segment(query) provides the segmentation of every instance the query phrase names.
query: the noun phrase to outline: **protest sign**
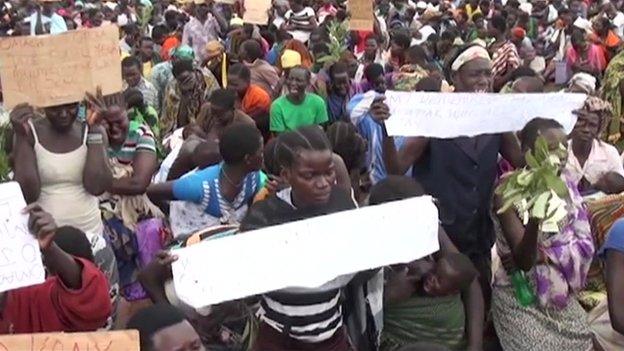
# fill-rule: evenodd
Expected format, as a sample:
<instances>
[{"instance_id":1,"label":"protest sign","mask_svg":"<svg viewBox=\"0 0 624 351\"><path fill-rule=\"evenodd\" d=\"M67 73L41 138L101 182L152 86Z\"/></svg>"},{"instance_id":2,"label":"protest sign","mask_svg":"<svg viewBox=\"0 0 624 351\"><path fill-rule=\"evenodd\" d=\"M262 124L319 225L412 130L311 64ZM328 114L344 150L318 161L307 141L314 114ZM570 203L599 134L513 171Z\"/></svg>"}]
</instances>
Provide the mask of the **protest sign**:
<instances>
[{"instance_id":1,"label":"protest sign","mask_svg":"<svg viewBox=\"0 0 624 351\"><path fill-rule=\"evenodd\" d=\"M28 350L49 351L69 350L74 351L140 351L139 334L137 330L122 330L118 331L109 331L81 333L48 333L8 335L0 336L0 351Z\"/></svg>"},{"instance_id":2,"label":"protest sign","mask_svg":"<svg viewBox=\"0 0 624 351\"><path fill-rule=\"evenodd\" d=\"M28 215L21 212L26 206L19 184L14 182L0 184L0 292L42 283L44 282L45 274L38 243L34 236L28 231Z\"/></svg>"},{"instance_id":3,"label":"protest sign","mask_svg":"<svg viewBox=\"0 0 624 351\"><path fill-rule=\"evenodd\" d=\"M392 264L410 262L430 254L438 250L438 212L430 196L425 196L385 204L331 214L212 240L208 240L173 252L179 258L172 266L175 291L180 300L193 307L197 308L289 287L315 288L340 276Z\"/></svg>"},{"instance_id":4,"label":"protest sign","mask_svg":"<svg viewBox=\"0 0 624 351\"><path fill-rule=\"evenodd\" d=\"M20 103L26 102L38 107L46 107L81 101L87 91L95 92L97 86L101 86L104 94L110 94L120 92L122 88L118 30L114 24L97 28L77 30L55 35L23 36L0 39L0 77L2 84L5 107L11 108Z\"/></svg>"},{"instance_id":5,"label":"protest sign","mask_svg":"<svg viewBox=\"0 0 624 351\"><path fill-rule=\"evenodd\" d=\"M584 94L559 93L531 94L489 94L467 93L432 93L387 91L385 96L390 112L390 117L386 122L388 133L393 136L419 136L441 138L449 138L519 131L531 120L536 117L550 118L559 122L569 134L576 123L576 117L572 112L582 107L586 98ZM372 100L374 93L367 96Z\"/></svg>"},{"instance_id":6,"label":"protest sign","mask_svg":"<svg viewBox=\"0 0 624 351\"><path fill-rule=\"evenodd\" d=\"M349 25L349 30L363 30L372 31L374 26L374 17L373 0L350 0L348 4L348 9L350 14Z\"/></svg>"},{"instance_id":7,"label":"protest sign","mask_svg":"<svg viewBox=\"0 0 624 351\"><path fill-rule=\"evenodd\" d=\"M215 0L216 3L220 3L233 5L238 1L236 0ZM254 1L256 0L246 0L250 2Z\"/></svg>"},{"instance_id":8,"label":"protest sign","mask_svg":"<svg viewBox=\"0 0 624 351\"><path fill-rule=\"evenodd\" d=\"M255 0L251 1L245 1L245 11L243 17L244 22L246 23L262 25L266 25L269 19L268 12L272 5L271 0Z\"/></svg>"}]
</instances>

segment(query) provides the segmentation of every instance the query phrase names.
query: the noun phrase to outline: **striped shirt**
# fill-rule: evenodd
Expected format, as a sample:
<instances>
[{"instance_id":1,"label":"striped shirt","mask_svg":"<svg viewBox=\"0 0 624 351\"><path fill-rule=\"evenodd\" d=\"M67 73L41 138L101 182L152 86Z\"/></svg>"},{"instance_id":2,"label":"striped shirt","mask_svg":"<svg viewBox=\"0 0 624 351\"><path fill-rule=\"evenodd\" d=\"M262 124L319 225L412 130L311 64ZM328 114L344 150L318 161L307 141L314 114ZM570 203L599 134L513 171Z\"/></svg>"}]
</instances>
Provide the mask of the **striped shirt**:
<instances>
[{"instance_id":1,"label":"striped shirt","mask_svg":"<svg viewBox=\"0 0 624 351\"><path fill-rule=\"evenodd\" d=\"M274 292L264 294L260 302L260 308L257 316L265 323L281 333L285 334L294 339L305 342L312 343L322 342L331 338L343 325L342 308L341 304L342 288L348 284L355 274L340 276L316 289L302 288L289 288ZM277 193L278 198L285 202L295 209L291 199L291 187Z\"/></svg>"},{"instance_id":2,"label":"striped shirt","mask_svg":"<svg viewBox=\"0 0 624 351\"><path fill-rule=\"evenodd\" d=\"M109 157L114 158L121 164L126 165L132 165L136 152L141 151L156 153L156 142L153 134L148 126L135 121L131 121L129 126L128 135L124 143L120 149L109 148Z\"/></svg>"}]
</instances>

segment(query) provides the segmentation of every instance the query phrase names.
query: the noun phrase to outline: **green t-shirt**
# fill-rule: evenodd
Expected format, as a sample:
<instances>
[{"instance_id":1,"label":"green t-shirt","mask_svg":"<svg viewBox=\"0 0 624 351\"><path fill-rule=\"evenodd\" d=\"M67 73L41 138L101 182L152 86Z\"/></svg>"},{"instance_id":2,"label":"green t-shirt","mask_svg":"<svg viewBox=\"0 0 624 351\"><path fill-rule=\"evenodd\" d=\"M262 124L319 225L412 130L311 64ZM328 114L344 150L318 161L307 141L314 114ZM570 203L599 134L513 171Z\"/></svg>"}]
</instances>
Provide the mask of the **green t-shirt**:
<instances>
[{"instance_id":1,"label":"green t-shirt","mask_svg":"<svg viewBox=\"0 0 624 351\"><path fill-rule=\"evenodd\" d=\"M311 93L307 93L303 102L298 105L293 104L285 95L277 99L272 103L270 111L270 130L273 132L280 132L291 131L303 126L314 125L319 125L328 121L327 109L325 102L320 96Z\"/></svg>"}]
</instances>

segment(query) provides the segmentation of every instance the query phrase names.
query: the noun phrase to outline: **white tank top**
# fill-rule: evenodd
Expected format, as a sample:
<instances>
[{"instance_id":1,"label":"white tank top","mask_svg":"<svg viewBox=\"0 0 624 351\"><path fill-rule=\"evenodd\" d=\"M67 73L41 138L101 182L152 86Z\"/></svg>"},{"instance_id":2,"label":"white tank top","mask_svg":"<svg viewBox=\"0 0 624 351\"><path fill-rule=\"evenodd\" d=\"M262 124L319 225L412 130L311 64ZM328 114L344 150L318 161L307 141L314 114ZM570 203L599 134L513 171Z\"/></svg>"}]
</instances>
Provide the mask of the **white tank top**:
<instances>
[{"instance_id":1,"label":"white tank top","mask_svg":"<svg viewBox=\"0 0 624 351\"><path fill-rule=\"evenodd\" d=\"M54 153L47 150L40 144L39 139L33 124L29 121L35 142L34 149L36 156L41 186L41 193L37 201L43 209L51 214L59 226L72 226L85 232L92 245L94 252L100 249L96 243L104 241L100 239L103 233L103 225L97 197L88 193L83 185L83 172L87 158L87 148L86 144L87 128L85 131L82 143L77 149L66 153Z\"/></svg>"}]
</instances>

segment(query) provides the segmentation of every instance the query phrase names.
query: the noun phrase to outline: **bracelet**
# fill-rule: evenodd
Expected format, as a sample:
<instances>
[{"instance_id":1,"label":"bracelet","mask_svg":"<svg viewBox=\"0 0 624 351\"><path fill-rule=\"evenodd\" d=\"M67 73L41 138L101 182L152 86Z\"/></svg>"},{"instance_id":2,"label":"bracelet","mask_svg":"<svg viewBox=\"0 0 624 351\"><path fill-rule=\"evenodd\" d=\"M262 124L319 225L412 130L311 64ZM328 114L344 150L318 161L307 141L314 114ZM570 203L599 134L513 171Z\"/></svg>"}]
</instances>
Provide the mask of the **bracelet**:
<instances>
[{"instance_id":1,"label":"bracelet","mask_svg":"<svg viewBox=\"0 0 624 351\"><path fill-rule=\"evenodd\" d=\"M99 145L103 144L104 140L104 138L102 134L98 133L88 133L87 136L87 145L92 145L96 144Z\"/></svg>"}]
</instances>

